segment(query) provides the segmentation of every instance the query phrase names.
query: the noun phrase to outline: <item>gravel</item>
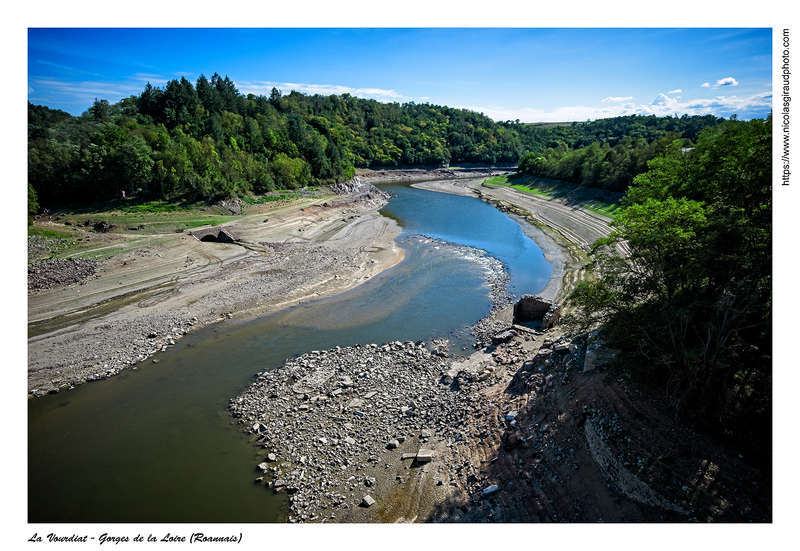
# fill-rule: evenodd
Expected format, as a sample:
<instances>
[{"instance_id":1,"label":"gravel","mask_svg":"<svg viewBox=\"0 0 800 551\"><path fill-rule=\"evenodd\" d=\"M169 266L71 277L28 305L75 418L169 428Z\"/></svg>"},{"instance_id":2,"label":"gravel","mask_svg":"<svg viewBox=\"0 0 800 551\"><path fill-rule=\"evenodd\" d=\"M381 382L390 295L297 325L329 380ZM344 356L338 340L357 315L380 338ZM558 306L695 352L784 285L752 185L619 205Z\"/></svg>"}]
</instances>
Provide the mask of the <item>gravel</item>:
<instances>
[{"instance_id":1,"label":"gravel","mask_svg":"<svg viewBox=\"0 0 800 551\"><path fill-rule=\"evenodd\" d=\"M90 277L100 277L94 274L98 264L95 260L75 259L60 259L32 264L28 266L28 293L41 290L62 287L77 283L83 284Z\"/></svg>"}]
</instances>

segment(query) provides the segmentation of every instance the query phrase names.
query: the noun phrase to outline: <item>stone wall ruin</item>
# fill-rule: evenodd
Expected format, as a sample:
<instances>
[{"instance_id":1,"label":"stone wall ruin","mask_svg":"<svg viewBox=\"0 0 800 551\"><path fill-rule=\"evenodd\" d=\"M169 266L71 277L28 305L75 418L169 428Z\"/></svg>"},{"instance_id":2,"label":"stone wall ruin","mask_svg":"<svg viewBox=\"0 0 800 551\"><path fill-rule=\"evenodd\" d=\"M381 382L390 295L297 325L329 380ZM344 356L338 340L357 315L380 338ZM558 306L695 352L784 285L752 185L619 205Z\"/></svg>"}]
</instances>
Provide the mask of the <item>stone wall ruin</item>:
<instances>
[{"instance_id":1,"label":"stone wall ruin","mask_svg":"<svg viewBox=\"0 0 800 551\"><path fill-rule=\"evenodd\" d=\"M560 317L560 308L558 304L550 300L534 295L523 295L515 305L513 315L513 324L519 324L535 322L540 322L542 329L547 329L553 327L558 324Z\"/></svg>"}]
</instances>

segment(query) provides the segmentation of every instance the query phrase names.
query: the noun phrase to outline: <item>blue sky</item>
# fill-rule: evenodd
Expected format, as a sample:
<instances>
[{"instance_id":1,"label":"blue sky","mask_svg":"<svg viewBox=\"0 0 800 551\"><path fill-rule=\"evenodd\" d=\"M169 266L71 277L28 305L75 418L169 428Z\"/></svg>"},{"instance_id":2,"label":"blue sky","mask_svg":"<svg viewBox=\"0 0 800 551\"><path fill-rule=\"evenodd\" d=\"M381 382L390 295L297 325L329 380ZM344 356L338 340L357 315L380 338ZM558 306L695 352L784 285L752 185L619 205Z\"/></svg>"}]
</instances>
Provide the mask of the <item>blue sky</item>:
<instances>
[{"instance_id":1,"label":"blue sky","mask_svg":"<svg viewBox=\"0 0 800 551\"><path fill-rule=\"evenodd\" d=\"M310 94L349 94L385 101L429 103L481 111L495 120L548 121L586 120L626 114L688 115L711 113L725 118L735 113L741 118L766 117L772 104L772 30L768 28L434 28L409 29L405 28L34 28L28 28L28 101L79 114L91 106L94 97L112 102L141 92L148 81L156 87L182 75L194 83L200 74L230 76L241 93L268 94L273 86L287 92L293 89Z\"/></svg>"}]
</instances>

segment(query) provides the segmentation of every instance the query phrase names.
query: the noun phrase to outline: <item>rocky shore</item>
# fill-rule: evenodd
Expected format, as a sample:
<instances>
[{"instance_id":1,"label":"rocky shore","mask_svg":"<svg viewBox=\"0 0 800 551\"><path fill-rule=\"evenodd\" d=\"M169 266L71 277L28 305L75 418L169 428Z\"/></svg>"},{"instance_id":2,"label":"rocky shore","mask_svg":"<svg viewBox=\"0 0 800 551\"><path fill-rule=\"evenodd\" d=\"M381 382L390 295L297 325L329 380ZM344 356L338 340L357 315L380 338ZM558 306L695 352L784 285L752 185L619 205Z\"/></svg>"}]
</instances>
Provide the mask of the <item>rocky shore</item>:
<instances>
[{"instance_id":1,"label":"rocky shore","mask_svg":"<svg viewBox=\"0 0 800 551\"><path fill-rule=\"evenodd\" d=\"M654 402L639 399L623 383L607 383L586 358L590 343L585 336L567 340L554 329L543 332L508 324L485 346L467 358L449 358L445 342L398 342L313 351L291 360L276 370L256 374L254 383L229 403L230 412L258 450L253 463L253 481L287 497L289 522L342 523L454 522L485 523L508 522L769 522L772 516L768 477L679 423Z\"/></svg>"}]
</instances>

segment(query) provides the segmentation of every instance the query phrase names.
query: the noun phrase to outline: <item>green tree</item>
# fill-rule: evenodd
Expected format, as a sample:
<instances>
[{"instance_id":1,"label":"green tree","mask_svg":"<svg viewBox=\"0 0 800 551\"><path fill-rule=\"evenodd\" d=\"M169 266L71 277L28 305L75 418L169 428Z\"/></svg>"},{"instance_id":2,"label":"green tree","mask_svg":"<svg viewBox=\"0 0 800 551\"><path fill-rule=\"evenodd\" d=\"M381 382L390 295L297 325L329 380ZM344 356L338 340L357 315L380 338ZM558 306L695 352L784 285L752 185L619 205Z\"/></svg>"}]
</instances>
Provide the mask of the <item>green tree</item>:
<instances>
[{"instance_id":1,"label":"green tree","mask_svg":"<svg viewBox=\"0 0 800 551\"><path fill-rule=\"evenodd\" d=\"M30 227L33 223L33 216L38 213L39 208L38 201L38 197L32 183L28 182L28 224Z\"/></svg>"},{"instance_id":2,"label":"green tree","mask_svg":"<svg viewBox=\"0 0 800 551\"><path fill-rule=\"evenodd\" d=\"M636 177L609 238L597 241L591 253L600 279L579 284L571 297L578 309L575 319L585 326L600 323L616 346L624 351L622 363L631 374L660 387L674 408L691 412L710 424L733 418L745 423L768 416L771 379L771 212L769 189L771 158L771 120L729 121L702 135L691 155L680 151L672 139L659 157L649 163L650 172ZM616 255L615 244L626 243L630 249L630 256Z\"/></svg>"}]
</instances>

